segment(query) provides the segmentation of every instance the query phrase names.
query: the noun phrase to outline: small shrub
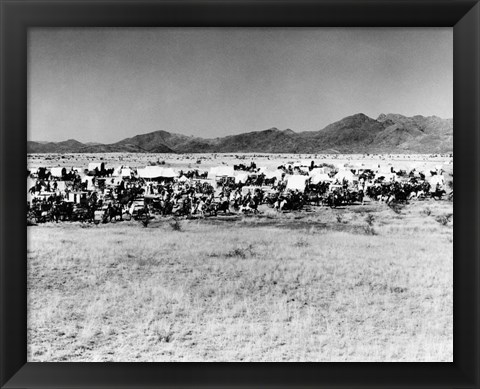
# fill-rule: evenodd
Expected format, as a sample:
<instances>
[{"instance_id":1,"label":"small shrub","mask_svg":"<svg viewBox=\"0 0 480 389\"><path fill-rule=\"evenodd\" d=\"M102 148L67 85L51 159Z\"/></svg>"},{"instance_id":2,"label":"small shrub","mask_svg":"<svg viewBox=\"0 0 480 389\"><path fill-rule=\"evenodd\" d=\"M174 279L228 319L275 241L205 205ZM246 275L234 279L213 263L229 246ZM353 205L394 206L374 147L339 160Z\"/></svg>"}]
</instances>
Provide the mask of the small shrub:
<instances>
[{"instance_id":1,"label":"small shrub","mask_svg":"<svg viewBox=\"0 0 480 389\"><path fill-rule=\"evenodd\" d=\"M343 221L343 215L341 214L337 214L336 217L336 219L338 223L342 223Z\"/></svg>"},{"instance_id":2,"label":"small shrub","mask_svg":"<svg viewBox=\"0 0 480 389\"><path fill-rule=\"evenodd\" d=\"M147 218L141 220L141 222L143 226L143 227L147 228L150 222L150 220L147 216Z\"/></svg>"},{"instance_id":3,"label":"small shrub","mask_svg":"<svg viewBox=\"0 0 480 389\"><path fill-rule=\"evenodd\" d=\"M366 222L369 227L373 226L373 223L375 219L373 215L372 214L368 214L365 219Z\"/></svg>"},{"instance_id":4,"label":"small shrub","mask_svg":"<svg viewBox=\"0 0 480 389\"><path fill-rule=\"evenodd\" d=\"M161 342L170 343L172 340L173 342L173 337L174 333L172 331L160 330L161 331L157 331L157 333L158 341Z\"/></svg>"},{"instance_id":5,"label":"small shrub","mask_svg":"<svg viewBox=\"0 0 480 389\"><path fill-rule=\"evenodd\" d=\"M237 257L244 259L246 258L246 251L245 249L237 248L228 252L227 252L225 256L228 258Z\"/></svg>"},{"instance_id":6,"label":"small shrub","mask_svg":"<svg viewBox=\"0 0 480 389\"><path fill-rule=\"evenodd\" d=\"M430 216L432 212L430 208L427 207L423 212L425 215Z\"/></svg>"},{"instance_id":7,"label":"small shrub","mask_svg":"<svg viewBox=\"0 0 480 389\"><path fill-rule=\"evenodd\" d=\"M371 226L367 224L368 225L364 226L363 230L366 235L378 235L378 234L375 229Z\"/></svg>"}]
</instances>

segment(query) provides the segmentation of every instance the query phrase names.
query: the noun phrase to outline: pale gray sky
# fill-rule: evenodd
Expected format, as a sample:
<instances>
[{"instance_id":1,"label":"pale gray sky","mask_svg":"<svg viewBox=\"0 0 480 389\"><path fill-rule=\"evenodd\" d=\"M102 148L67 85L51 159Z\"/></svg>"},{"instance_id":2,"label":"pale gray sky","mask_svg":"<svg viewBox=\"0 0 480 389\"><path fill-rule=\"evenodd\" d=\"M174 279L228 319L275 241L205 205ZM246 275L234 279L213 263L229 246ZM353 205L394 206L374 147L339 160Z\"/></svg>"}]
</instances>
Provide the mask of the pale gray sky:
<instances>
[{"instance_id":1,"label":"pale gray sky","mask_svg":"<svg viewBox=\"0 0 480 389\"><path fill-rule=\"evenodd\" d=\"M28 140L59 141L73 138L81 141L114 142L130 136L160 130L205 137L214 137L267 129L273 127L303 131L318 130L343 117L361 112L375 118L381 113L435 115L445 118L453 117L453 28L95 28L34 28L29 31L28 119Z\"/></svg>"}]
</instances>

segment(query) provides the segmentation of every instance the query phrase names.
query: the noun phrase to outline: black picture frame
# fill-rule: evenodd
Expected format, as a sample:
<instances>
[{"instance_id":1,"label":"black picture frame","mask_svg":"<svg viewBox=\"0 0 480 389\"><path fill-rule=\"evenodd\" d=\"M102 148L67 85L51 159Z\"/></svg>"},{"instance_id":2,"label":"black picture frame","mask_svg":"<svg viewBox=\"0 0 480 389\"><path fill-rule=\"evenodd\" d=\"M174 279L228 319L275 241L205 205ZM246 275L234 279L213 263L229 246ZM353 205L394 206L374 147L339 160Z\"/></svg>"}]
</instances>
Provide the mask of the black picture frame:
<instances>
[{"instance_id":1,"label":"black picture frame","mask_svg":"<svg viewBox=\"0 0 480 389\"><path fill-rule=\"evenodd\" d=\"M324 1L301 0L265 1L210 0L144 1L46 1L0 0L1 28L0 238L1 246L1 313L0 386L5 389L20 388L122 387L127 388L158 387L249 387L253 388L290 387L353 387L478 388L480 380L479 335L479 198L479 170L480 6L477 1L466 0ZM447 363L229 363L27 363L27 293L26 289L27 255L25 188L27 112L27 29L36 26L224 26L422 27L454 27L454 152L455 156L454 293L454 362Z\"/></svg>"}]
</instances>

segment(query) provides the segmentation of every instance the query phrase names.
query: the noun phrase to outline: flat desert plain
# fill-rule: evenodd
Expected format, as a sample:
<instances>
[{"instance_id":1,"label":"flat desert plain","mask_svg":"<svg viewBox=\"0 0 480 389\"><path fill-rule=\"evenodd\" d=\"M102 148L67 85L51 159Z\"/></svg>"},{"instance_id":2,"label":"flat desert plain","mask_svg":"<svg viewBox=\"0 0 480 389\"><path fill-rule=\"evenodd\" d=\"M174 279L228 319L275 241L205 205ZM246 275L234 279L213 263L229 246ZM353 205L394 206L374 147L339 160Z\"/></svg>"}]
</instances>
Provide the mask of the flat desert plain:
<instances>
[{"instance_id":1,"label":"flat desert plain","mask_svg":"<svg viewBox=\"0 0 480 389\"><path fill-rule=\"evenodd\" d=\"M147 227L136 221L94 225L73 222L47 223L28 227L28 361L414 361L453 361L453 202L428 199L393 208L373 201L342 208L312 207L307 211L283 213L262 206L260 215L237 215L178 220L168 217L156 217ZM400 168L411 163L438 164L440 159L432 157L346 157L346 161L391 163ZM165 162L172 166L203 167L211 163L249 163L253 157L208 156L197 166L199 156ZM61 163L71 166L84 166L91 156L37 156L29 157L29 165L56 166ZM107 155L93 157L116 165L120 160L133 167L166 157L150 155L126 156ZM256 165L289 163L290 157L265 156L255 158ZM323 162L336 164L341 158L334 157Z\"/></svg>"}]
</instances>

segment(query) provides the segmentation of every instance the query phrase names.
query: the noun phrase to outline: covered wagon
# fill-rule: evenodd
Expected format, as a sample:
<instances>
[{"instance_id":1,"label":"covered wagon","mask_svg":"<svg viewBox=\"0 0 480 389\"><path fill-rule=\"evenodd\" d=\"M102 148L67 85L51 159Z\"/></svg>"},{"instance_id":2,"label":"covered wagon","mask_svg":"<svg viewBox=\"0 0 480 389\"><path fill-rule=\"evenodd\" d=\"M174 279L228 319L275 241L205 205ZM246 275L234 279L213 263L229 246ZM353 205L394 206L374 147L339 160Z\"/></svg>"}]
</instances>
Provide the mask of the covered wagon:
<instances>
[{"instance_id":1,"label":"covered wagon","mask_svg":"<svg viewBox=\"0 0 480 389\"><path fill-rule=\"evenodd\" d=\"M66 168L64 167L54 167L50 169L51 176L57 178L61 178L65 176L66 174Z\"/></svg>"},{"instance_id":2,"label":"covered wagon","mask_svg":"<svg viewBox=\"0 0 480 389\"><path fill-rule=\"evenodd\" d=\"M103 174L105 171L105 164L102 162L90 162L88 166L88 174L91 175Z\"/></svg>"}]
</instances>

